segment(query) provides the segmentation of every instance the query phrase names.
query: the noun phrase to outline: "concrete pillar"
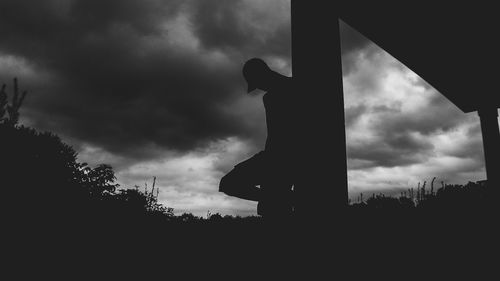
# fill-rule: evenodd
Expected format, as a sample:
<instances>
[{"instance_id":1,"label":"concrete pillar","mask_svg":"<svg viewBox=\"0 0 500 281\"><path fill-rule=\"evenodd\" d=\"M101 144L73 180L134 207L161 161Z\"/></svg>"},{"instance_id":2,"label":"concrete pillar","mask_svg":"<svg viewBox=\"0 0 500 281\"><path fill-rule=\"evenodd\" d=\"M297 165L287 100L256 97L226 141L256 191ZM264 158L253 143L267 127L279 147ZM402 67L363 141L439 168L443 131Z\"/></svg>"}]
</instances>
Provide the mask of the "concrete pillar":
<instances>
[{"instance_id":1,"label":"concrete pillar","mask_svg":"<svg viewBox=\"0 0 500 281\"><path fill-rule=\"evenodd\" d=\"M483 141L486 169L487 177L489 186L493 186L496 188L500 188L500 135L498 121L498 109L493 107L491 108L480 109L478 113L480 117Z\"/></svg>"},{"instance_id":2,"label":"concrete pillar","mask_svg":"<svg viewBox=\"0 0 500 281\"><path fill-rule=\"evenodd\" d=\"M297 90L294 94L294 100L297 111L297 129L300 133L297 137L297 164L299 165L298 182L295 187L296 201L296 214L307 219L315 218L319 220L327 219L331 221L343 217L348 202L345 127L340 40L338 14L334 4L329 1L314 1L292 0L292 61L293 77Z\"/></svg>"}]
</instances>

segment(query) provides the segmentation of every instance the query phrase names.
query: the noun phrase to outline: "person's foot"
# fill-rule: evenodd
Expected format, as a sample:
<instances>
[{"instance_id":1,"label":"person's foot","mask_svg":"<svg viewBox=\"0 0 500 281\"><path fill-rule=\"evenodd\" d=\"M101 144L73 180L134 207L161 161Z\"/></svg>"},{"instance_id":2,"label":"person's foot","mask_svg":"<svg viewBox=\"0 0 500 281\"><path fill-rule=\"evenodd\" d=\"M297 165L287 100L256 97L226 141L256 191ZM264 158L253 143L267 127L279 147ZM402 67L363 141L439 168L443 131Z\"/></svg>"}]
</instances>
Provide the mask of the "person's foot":
<instances>
[{"instance_id":1,"label":"person's foot","mask_svg":"<svg viewBox=\"0 0 500 281\"><path fill-rule=\"evenodd\" d=\"M287 202L276 202L262 201L262 200L258 202L257 207L257 214L261 216L273 216L280 217L287 216L291 215L292 211L292 206Z\"/></svg>"},{"instance_id":2,"label":"person's foot","mask_svg":"<svg viewBox=\"0 0 500 281\"><path fill-rule=\"evenodd\" d=\"M264 216L265 212L264 209L265 211L265 205L263 201L259 201L257 205L257 214L261 216Z\"/></svg>"}]
</instances>

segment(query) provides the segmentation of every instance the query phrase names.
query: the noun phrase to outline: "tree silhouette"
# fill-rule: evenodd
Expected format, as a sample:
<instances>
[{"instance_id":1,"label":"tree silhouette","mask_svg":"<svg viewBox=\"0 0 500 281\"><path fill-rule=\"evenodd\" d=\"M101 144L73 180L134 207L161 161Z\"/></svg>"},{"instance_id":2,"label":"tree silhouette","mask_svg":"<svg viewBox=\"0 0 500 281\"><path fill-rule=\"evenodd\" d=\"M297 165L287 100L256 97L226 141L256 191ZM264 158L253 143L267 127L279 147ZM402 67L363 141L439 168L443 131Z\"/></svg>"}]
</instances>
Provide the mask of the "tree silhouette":
<instances>
[{"instance_id":1,"label":"tree silhouette","mask_svg":"<svg viewBox=\"0 0 500 281\"><path fill-rule=\"evenodd\" d=\"M93 169L89 167L87 163L81 163L78 168L80 173L79 184L85 188L89 192L90 196L99 198L104 196L107 194L113 194L120 185L115 183L116 178L113 170L111 166L106 164L101 164Z\"/></svg>"},{"instance_id":2,"label":"tree silhouette","mask_svg":"<svg viewBox=\"0 0 500 281\"><path fill-rule=\"evenodd\" d=\"M39 132L33 129L18 124L19 118L19 111L27 92L19 93L17 79L14 79L14 96L9 105L5 85L1 88L0 97L0 186L3 194L2 207L14 214L22 220L33 222L37 221L52 222L56 224L85 219L99 223L109 223L110 220L125 221L127 217L160 216L169 217L173 216L173 210L158 203L159 188L154 192L156 178L154 180L152 190L142 192L137 189L124 189L118 190L119 186L116 182L116 178L112 166L105 164L100 164L93 168L86 163L78 163L77 158L78 154L72 147L65 143L55 134L48 132Z\"/></svg>"}]
</instances>

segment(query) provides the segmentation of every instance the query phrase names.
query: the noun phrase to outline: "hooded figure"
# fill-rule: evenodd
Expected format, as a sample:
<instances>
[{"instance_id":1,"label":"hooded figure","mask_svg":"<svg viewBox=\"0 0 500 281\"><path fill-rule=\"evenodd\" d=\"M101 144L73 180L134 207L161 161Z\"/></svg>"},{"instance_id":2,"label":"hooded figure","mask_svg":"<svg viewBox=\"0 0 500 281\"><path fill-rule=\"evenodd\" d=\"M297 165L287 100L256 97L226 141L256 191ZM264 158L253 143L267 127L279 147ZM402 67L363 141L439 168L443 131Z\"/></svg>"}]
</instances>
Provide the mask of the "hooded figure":
<instances>
[{"instance_id":1,"label":"hooded figure","mask_svg":"<svg viewBox=\"0 0 500 281\"><path fill-rule=\"evenodd\" d=\"M254 58L247 61L243 67L243 75L248 85L247 94L259 89L265 92L263 99L266 114L267 136L265 149L252 157L238 164L226 175L221 180L218 190L229 195L248 200L258 201L258 214L268 217L283 217L291 214L293 209L292 202L293 172L294 134L294 113L290 95L293 91L292 78L280 74L270 69L262 59Z\"/></svg>"}]
</instances>

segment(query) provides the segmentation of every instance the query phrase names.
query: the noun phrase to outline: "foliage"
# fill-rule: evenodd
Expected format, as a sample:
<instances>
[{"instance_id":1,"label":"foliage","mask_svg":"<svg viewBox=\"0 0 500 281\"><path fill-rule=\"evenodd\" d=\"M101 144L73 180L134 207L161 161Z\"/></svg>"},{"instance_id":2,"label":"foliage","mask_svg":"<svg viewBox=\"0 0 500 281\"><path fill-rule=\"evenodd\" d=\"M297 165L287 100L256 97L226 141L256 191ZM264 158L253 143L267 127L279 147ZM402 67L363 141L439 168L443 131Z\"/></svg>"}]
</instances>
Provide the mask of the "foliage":
<instances>
[{"instance_id":1,"label":"foliage","mask_svg":"<svg viewBox=\"0 0 500 281\"><path fill-rule=\"evenodd\" d=\"M13 83L13 93L12 100L10 104L8 102L8 96L6 92L6 86L4 83L0 91L0 123L4 123L14 127L18 123L19 119L19 110L22 105L26 95L28 91L24 91L20 94L18 85L17 78L14 78Z\"/></svg>"},{"instance_id":2,"label":"foliage","mask_svg":"<svg viewBox=\"0 0 500 281\"><path fill-rule=\"evenodd\" d=\"M430 191L426 189L426 181L421 187L419 182L417 189L409 189L398 197L393 197L382 194L373 194L367 201L360 200L350 206L353 208L364 208L384 210L405 209L416 209L428 211L433 211L465 209L479 209L489 205L493 204L492 200L495 191L493 187L489 187L486 181L470 182L464 185L450 185L442 182L442 187L434 191L433 181L437 178L433 178Z\"/></svg>"},{"instance_id":3,"label":"foliage","mask_svg":"<svg viewBox=\"0 0 500 281\"><path fill-rule=\"evenodd\" d=\"M17 79L14 79L14 95L11 103L7 103L6 85L2 87L0 94L0 156L2 160L0 164L0 186L3 190L5 198L17 198L21 200L10 200L3 206L11 210L17 209L23 216L49 216L55 220L79 216L90 217L94 219L125 216L160 215L173 216L173 209L161 205L158 201L159 189L154 194L155 178L151 192L134 189L119 189L112 166L105 164L100 164L93 168L86 163L78 163L77 158L77 152L70 146L62 141L57 135L47 132L40 132L28 127L18 125L19 111L27 92L19 93Z\"/></svg>"},{"instance_id":4,"label":"foliage","mask_svg":"<svg viewBox=\"0 0 500 281\"><path fill-rule=\"evenodd\" d=\"M158 202L159 190L160 189L156 189L156 194L155 191L156 176L153 180L153 185L151 191L149 191L146 183L144 192L140 191L138 186L136 185L134 189L124 189L118 190L118 192L114 194L114 199L120 202L126 203L129 208L144 212L149 214L156 215L164 215L170 217L174 215L174 209L165 206Z\"/></svg>"},{"instance_id":5,"label":"foliage","mask_svg":"<svg viewBox=\"0 0 500 281\"><path fill-rule=\"evenodd\" d=\"M98 198L104 197L107 195L112 195L119 186L119 185L115 183L116 178L113 170L111 166L106 164L101 164L93 169L89 167L87 163L78 164L78 169L81 175L78 177L79 183L83 188L87 190L90 196Z\"/></svg>"}]
</instances>

